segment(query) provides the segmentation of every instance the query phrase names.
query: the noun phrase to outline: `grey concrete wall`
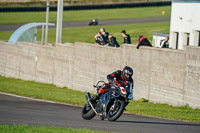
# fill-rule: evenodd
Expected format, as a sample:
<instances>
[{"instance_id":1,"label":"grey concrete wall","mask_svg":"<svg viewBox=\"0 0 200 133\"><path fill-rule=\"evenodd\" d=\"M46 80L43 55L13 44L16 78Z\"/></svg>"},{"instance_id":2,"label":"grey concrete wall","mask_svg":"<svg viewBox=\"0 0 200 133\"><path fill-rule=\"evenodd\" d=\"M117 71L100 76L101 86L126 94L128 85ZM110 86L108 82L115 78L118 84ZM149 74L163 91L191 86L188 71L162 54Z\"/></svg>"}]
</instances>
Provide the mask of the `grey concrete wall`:
<instances>
[{"instance_id":1,"label":"grey concrete wall","mask_svg":"<svg viewBox=\"0 0 200 133\"><path fill-rule=\"evenodd\" d=\"M157 102L168 103L174 105L183 105L184 88L185 76L185 69L186 59L185 57L186 55L184 51L176 51L172 50L164 49L162 51L158 49L159 50L154 50L153 49L151 62L152 62L151 68L150 95L149 99Z\"/></svg>"},{"instance_id":2,"label":"grey concrete wall","mask_svg":"<svg viewBox=\"0 0 200 133\"><path fill-rule=\"evenodd\" d=\"M5 71L4 75L7 77L21 78L20 77L20 73L21 69L20 68L21 54L18 53L21 53L21 48L15 45L11 46L13 45L7 45L6 43L5 48L5 61L6 59L5 66ZM9 51L11 52L6 52Z\"/></svg>"},{"instance_id":3,"label":"grey concrete wall","mask_svg":"<svg viewBox=\"0 0 200 133\"><path fill-rule=\"evenodd\" d=\"M6 49L7 43L4 42L0 42L0 75L5 76L7 75L5 75L6 63L6 57L7 57L6 53Z\"/></svg>"},{"instance_id":4,"label":"grey concrete wall","mask_svg":"<svg viewBox=\"0 0 200 133\"><path fill-rule=\"evenodd\" d=\"M57 85L58 86L62 87L66 86L70 88L73 88L73 80L74 62L74 46L66 45L56 45L55 49L54 58L54 72L53 83Z\"/></svg>"},{"instance_id":5,"label":"grey concrete wall","mask_svg":"<svg viewBox=\"0 0 200 133\"><path fill-rule=\"evenodd\" d=\"M184 93L184 104L188 104L193 107L197 107L200 108L200 47L195 47L189 46L191 47L187 47L186 52L186 71L185 76Z\"/></svg>"},{"instance_id":6,"label":"grey concrete wall","mask_svg":"<svg viewBox=\"0 0 200 133\"><path fill-rule=\"evenodd\" d=\"M25 80L27 80L36 81L36 77L37 63L35 60L35 59L37 56L37 45L31 44L25 44L18 46L20 49L20 57L21 55L20 64L20 74L19 78ZM7 52L9 52L8 50Z\"/></svg>"},{"instance_id":7,"label":"grey concrete wall","mask_svg":"<svg viewBox=\"0 0 200 133\"><path fill-rule=\"evenodd\" d=\"M8 77L20 78L21 79L54 84L62 87L66 86L72 89L86 91L95 92L95 89L91 86L101 79L106 81L106 75L118 69L122 69L126 65L131 66L134 70L134 75L133 77L135 82L134 93L135 99L146 98L153 102L164 103L178 106L182 106L186 104L194 108L200 108L200 84L200 47L187 47L185 51L181 51L146 47L141 47L140 49L136 49L135 45L123 45L122 48L115 48L83 43L76 43L73 45L66 45L44 46L28 43L21 43L17 45L10 45L5 42L0 42L0 75Z\"/></svg>"}]
</instances>

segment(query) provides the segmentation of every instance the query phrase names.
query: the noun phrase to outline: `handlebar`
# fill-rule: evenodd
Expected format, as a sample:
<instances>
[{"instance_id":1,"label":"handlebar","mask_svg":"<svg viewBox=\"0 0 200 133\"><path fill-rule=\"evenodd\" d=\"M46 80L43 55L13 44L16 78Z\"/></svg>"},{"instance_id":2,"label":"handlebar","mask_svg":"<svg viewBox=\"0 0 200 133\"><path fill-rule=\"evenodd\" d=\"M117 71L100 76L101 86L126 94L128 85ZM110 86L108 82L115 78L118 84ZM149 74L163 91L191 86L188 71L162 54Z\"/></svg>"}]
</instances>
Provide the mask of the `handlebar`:
<instances>
[{"instance_id":1,"label":"handlebar","mask_svg":"<svg viewBox=\"0 0 200 133\"><path fill-rule=\"evenodd\" d=\"M99 83L103 83L106 84L106 82L104 81L98 81L96 85L94 85L92 86L96 88L97 87Z\"/></svg>"}]
</instances>

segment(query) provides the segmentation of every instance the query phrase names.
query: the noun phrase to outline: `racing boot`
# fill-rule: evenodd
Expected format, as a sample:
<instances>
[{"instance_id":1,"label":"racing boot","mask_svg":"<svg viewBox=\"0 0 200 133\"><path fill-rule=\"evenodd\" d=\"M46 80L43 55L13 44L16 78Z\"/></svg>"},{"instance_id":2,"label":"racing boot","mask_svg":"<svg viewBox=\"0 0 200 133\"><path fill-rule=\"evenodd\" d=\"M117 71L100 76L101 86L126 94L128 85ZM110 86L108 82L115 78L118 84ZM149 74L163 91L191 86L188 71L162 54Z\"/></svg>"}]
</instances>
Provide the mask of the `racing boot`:
<instances>
[{"instance_id":1,"label":"racing boot","mask_svg":"<svg viewBox=\"0 0 200 133\"><path fill-rule=\"evenodd\" d=\"M100 93L96 93L93 97L90 98L90 102L93 103L97 102L95 101L102 95Z\"/></svg>"}]
</instances>

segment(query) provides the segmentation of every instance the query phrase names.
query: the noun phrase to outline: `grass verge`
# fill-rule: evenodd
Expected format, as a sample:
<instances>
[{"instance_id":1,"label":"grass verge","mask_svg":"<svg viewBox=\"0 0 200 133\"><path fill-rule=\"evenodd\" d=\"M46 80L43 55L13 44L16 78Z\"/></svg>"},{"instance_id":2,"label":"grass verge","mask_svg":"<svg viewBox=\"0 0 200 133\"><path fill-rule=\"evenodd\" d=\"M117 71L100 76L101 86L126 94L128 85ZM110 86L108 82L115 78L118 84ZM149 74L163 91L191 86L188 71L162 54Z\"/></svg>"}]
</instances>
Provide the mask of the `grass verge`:
<instances>
[{"instance_id":1,"label":"grass verge","mask_svg":"<svg viewBox=\"0 0 200 133\"><path fill-rule=\"evenodd\" d=\"M120 32L124 29L128 31L126 32L131 35L132 44L137 44L139 35L143 35L148 38L151 43L152 39L152 36L153 32L166 33L170 32L169 31L170 23L168 22L157 22L155 23L143 23L133 24L129 24L121 25L123 24L117 25L104 25L104 27L109 33L114 35L117 39L118 43L121 44L123 43L123 37L122 37ZM78 42L95 43L94 38L95 33L103 26L87 26L85 27L79 27L63 28L62 35L62 43L71 43ZM54 28L50 28L48 34L48 42L51 43L55 43L56 41L56 29ZM8 41L10 37L14 31L4 31L0 32L0 40ZM41 39L41 29L39 29L37 35L37 39L40 43Z\"/></svg>"},{"instance_id":2,"label":"grass verge","mask_svg":"<svg viewBox=\"0 0 200 133\"><path fill-rule=\"evenodd\" d=\"M1 76L0 77L0 91L3 92L15 94L30 97L49 100L58 102L74 104L75 105L83 106L86 102L85 97L85 92L82 92L69 89L65 87L63 88L57 87L54 85L50 84L38 83L31 81L25 81L18 79L8 78ZM126 113L131 113L139 115L149 116L154 117L171 119L178 120L190 121L195 122L200 122L200 109L193 109L188 106L178 107L171 106L166 104L156 104L149 102L134 101L136 100L130 102L126 109L127 109Z\"/></svg>"},{"instance_id":3,"label":"grass verge","mask_svg":"<svg viewBox=\"0 0 200 133\"><path fill-rule=\"evenodd\" d=\"M108 133L103 131L99 131L87 129L80 129L66 128L50 127L45 127L41 126L37 127L35 126L19 125L0 125L0 131L3 133L25 133L23 132L28 133ZM109 132L109 133L115 133L113 132Z\"/></svg>"},{"instance_id":4,"label":"grass verge","mask_svg":"<svg viewBox=\"0 0 200 133\"><path fill-rule=\"evenodd\" d=\"M130 8L113 9L89 10L82 10L68 11L64 11L63 14L63 21L81 21L88 20L88 22L94 18L98 18L100 22L101 20L118 19L137 18L160 17L163 17L162 12L163 11L165 11L165 16L170 16L171 12L171 6L161 6L159 7L150 7ZM46 22L46 12L1 12L0 15L0 24L17 23L21 23L40 22ZM56 22L57 16L57 12L55 11L50 11L49 16L49 22Z\"/></svg>"}]
</instances>

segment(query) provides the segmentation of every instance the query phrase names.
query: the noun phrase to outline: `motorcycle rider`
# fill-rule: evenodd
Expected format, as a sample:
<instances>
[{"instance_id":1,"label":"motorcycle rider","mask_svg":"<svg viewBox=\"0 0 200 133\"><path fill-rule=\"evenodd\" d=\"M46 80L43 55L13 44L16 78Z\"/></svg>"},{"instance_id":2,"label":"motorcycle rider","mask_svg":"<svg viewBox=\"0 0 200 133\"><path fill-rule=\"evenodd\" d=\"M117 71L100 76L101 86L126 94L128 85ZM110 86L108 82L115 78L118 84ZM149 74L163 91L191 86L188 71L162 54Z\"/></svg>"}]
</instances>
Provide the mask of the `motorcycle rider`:
<instances>
[{"instance_id":1,"label":"motorcycle rider","mask_svg":"<svg viewBox=\"0 0 200 133\"><path fill-rule=\"evenodd\" d=\"M127 89L128 93L128 100L134 99L133 98L133 81L132 77L133 73L133 69L131 67L127 66L125 66L122 71L120 70L118 70L108 75L107 74L107 78L109 82L103 85L102 86L95 95L91 98L90 97L90 102L94 102L103 94L108 91L111 87L112 86L118 85L119 86L127 86L128 90Z\"/></svg>"}]
</instances>

